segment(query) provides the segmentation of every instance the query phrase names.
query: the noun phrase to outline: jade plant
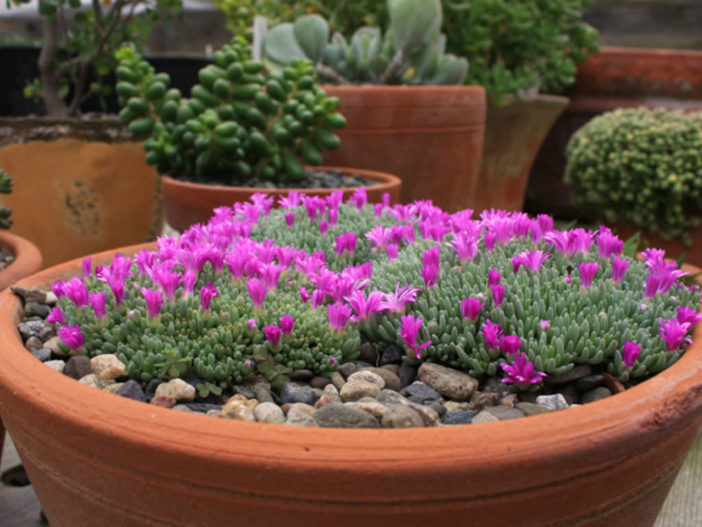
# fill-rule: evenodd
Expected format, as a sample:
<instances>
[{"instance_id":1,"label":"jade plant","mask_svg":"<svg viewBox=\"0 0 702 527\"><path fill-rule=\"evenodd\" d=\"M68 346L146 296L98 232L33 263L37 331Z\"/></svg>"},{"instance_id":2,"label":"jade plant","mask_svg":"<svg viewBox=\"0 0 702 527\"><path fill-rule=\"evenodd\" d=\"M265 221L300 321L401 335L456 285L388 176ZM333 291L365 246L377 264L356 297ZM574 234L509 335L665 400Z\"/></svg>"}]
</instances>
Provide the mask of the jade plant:
<instances>
[{"instance_id":1,"label":"jade plant","mask_svg":"<svg viewBox=\"0 0 702 527\"><path fill-rule=\"evenodd\" d=\"M279 72L267 73L262 62L250 59L251 50L243 38L236 38L214 54L214 64L205 67L198 73L199 83L192 87L190 98L184 98L178 89L169 88L169 75L157 72L131 48L122 48L117 53L119 64L116 70L118 99L123 107L119 117L129 128L135 138L145 140L146 161L159 171L181 179L231 184L264 180L287 183L305 180L306 172L300 158L310 165L321 165L322 151L338 147L340 140L332 131L345 125L345 118L336 111L339 101L318 88L314 68L306 61L296 61Z\"/></svg>"},{"instance_id":2,"label":"jade plant","mask_svg":"<svg viewBox=\"0 0 702 527\"><path fill-rule=\"evenodd\" d=\"M291 372L301 368L329 377L343 360L357 358L362 343L376 347L401 346L410 365L431 361L462 369L475 376L498 376L519 390L537 390L548 376L563 374L578 364L589 364L634 384L670 366L686 351L693 325L699 320L700 290L681 281L686 273L664 259L664 250L646 249L640 259L628 255L623 242L607 228L558 230L547 215L531 218L521 212L486 211L474 219L470 210L449 214L424 201L406 205L368 204L364 188L358 190L345 204L339 191L324 199L291 192L273 209L273 199L258 193L249 202L218 208L209 223L192 227L180 236L159 238L153 250L143 250L130 257L119 254L109 264L93 267L89 258L83 261L83 275L55 282L51 289L60 299L46 320L57 325L63 350L75 354L113 354L126 365L128 376L143 383L181 377L218 390L230 390L234 384L261 376L280 386Z\"/></svg>"},{"instance_id":3,"label":"jade plant","mask_svg":"<svg viewBox=\"0 0 702 527\"><path fill-rule=\"evenodd\" d=\"M9 174L2 169L0 169L0 193L7 194L12 193L12 181ZM5 206L0 206L0 229L9 229L12 224L11 213L11 209Z\"/></svg>"},{"instance_id":4,"label":"jade plant","mask_svg":"<svg viewBox=\"0 0 702 527\"><path fill-rule=\"evenodd\" d=\"M267 33L263 41L263 51L267 60L274 65L286 65L296 59L305 58L314 63L318 74L325 82L345 84L351 83L396 84L462 84L468 70L468 60L444 53L445 38L439 32L442 20L441 2L437 0L389 0L387 5L389 20L388 28L384 35L378 27L359 27L348 40L339 32L330 37L329 23L317 13L300 17L293 23L280 24Z\"/></svg>"},{"instance_id":5,"label":"jade plant","mask_svg":"<svg viewBox=\"0 0 702 527\"><path fill-rule=\"evenodd\" d=\"M572 199L577 206L600 215L608 221L627 220L666 239L678 238L687 245L691 244L690 229L699 225L702 197L702 114L658 109L617 109L594 118L573 135L567 147L567 163L564 181L572 187Z\"/></svg>"}]
</instances>

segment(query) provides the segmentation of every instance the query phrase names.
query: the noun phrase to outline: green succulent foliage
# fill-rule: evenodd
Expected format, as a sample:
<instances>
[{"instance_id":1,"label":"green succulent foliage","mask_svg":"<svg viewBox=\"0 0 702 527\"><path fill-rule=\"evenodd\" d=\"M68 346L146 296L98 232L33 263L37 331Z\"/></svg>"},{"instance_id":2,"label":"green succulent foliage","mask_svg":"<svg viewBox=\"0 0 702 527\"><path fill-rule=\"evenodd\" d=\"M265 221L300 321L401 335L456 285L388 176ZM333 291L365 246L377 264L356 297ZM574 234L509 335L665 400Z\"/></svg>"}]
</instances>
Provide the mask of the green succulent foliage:
<instances>
[{"instance_id":1,"label":"green succulent foliage","mask_svg":"<svg viewBox=\"0 0 702 527\"><path fill-rule=\"evenodd\" d=\"M306 61L296 60L280 71L268 74L261 62L250 59L250 49L243 39L237 38L214 54L214 63L199 71L200 84L193 86L190 99L184 98L178 89L168 89L170 79L166 73L158 73L131 48L118 50L117 91L123 109L119 116L137 139L143 139L148 163L156 166L157 170L183 179L226 184L235 184L254 179L286 183L303 180L307 175L300 159L311 165L320 165L323 150L339 147L339 138L331 131L345 126L345 118L336 111L339 103L337 98L329 97L317 87L314 68Z\"/></svg>"},{"instance_id":2,"label":"green succulent foliage","mask_svg":"<svg viewBox=\"0 0 702 527\"><path fill-rule=\"evenodd\" d=\"M441 2L437 0L388 0L389 25L384 35L378 27L365 26L356 29L349 41L340 33L334 33L330 39L330 25L320 14L311 14L300 17L293 23L283 23L273 28L264 39L263 48L267 61L278 66L288 65L292 59L306 58L314 63L320 77L329 83L418 84L461 84L466 75L469 65L466 59L444 53L445 38L440 33L442 18Z\"/></svg>"},{"instance_id":3,"label":"green succulent foliage","mask_svg":"<svg viewBox=\"0 0 702 527\"><path fill-rule=\"evenodd\" d=\"M573 135L566 149L567 163L564 181L573 188L572 199L576 205L602 216L609 221L624 219L649 230L665 239L678 238L686 244L691 244L689 230L699 225L702 194L702 114L639 108L635 109L619 109L594 118Z\"/></svg>"},{"instance_id":4,"label":"green succulent foliage","mask_svg":"<svg viewBox=\"0 0 702 527\"><path fill-rule=\"evenodd\" d=\"M9 174L2 169L0 169L0 193L7 194L11 193L13 184ZM11 209L5 206L0 206L0 229L9 229L12 224L11 213Z\"/></svg>"}]
</instances>

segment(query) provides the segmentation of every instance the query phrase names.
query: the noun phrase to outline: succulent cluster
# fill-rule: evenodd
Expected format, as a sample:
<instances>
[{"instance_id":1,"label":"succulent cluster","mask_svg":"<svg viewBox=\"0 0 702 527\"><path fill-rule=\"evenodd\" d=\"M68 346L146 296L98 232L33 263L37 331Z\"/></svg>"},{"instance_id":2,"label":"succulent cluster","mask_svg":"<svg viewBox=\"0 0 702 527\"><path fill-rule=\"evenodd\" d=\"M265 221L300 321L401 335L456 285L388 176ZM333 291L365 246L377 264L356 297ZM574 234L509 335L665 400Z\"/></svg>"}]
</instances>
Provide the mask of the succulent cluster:
<instances>
[{"instance_id":1,"label":"succulent cluster","mask_svg":"<svg viewBox=\"0 0 702 527\"><path fill-rule=\"evenodd\" d=\"M2 169L0 169L0 193L7 194L12 193L12 181L9 174ZM11 209L5 206L0 206L0 229L9 229L12 224L11 213Z\"/></svg>"},{"instance_id":2,"label":"succulent cluster","mask_svg":"<svg viewBox=\"0 0 702 527\"><path fill-rule=\"evenodd\" d=\"M300 157L309 165L320 165L322 150L339 147L339 139L331 130L345 126L345 118L335 110L340 102L317 88L314 67L303 61L295 61L279 72L267 74L261 61L250 60L251 50L243 39L237 38L214 54L214 63L199 71L199 84L192 87L191 98L184 98L178 89L168 89L170 79L166 73L158 73L131 48L123 48L118 51L117 92L123 109L119 116L137 139L145 139L146 160L162 173L189 180L234 184L253 179L281 182L293 182L305 179L306 173Z\"/></svg>"},{"instance_id":3,"label":"succulent cluster","mask_svg":"<svg viewBox=\"0 0 702 527\"><path fill-rule=\"evenodd\" d=\"M567 163L564 181L573 188L572 196L575 204L603 216L607 220L625 219L640 227L644 227L666 239L679 238L686 244L691 244L689 229L699 225L702 197L702 115L698 113L685 113L660 109L619 109L594 118L573 135L567 147Z\"/></svg>"},{"instance_id":4,"label":"succulent cluster","mask_svg":"<svg viewBox=\"0 0 702 527\"><path fill-rule=\"evenodd\" d=\"M361 27L356 30L348 42L344 36L337 32L330 38L330 28L326 20L319 14L304 15L292 23L284 23L275 27L265 36L263 47L266 58L269 62L279 66L290 64L292 60L304 58L314 63L320 77L329 83L416 84L462 84L468 70L468 60L444 53L445 38L438 32L442 22L441 0L397 0L387 2L389 24L384 36L378 27Z\"/></svg>"},{"instance_id":5,"label":"succulent cluster","mask_svg":"<svg viewBox=\"0 0 702 527\"><path fill-rule=\"evenodd\" d=\"M693 325L699 320L699 288L680 281L686 273L664 259L664 251L647 249L640 260L623 255L623 242L608 230L556 230L549 216L530 218L525 214L490 210L473 220L471 210L448 214L424 201L408 205L368 204L361 188L344 204L340 192L325 199L290 193L272 210L273 199L259 193L250 202L217 209L208 224L193 226L179 237L159 238L154 251L143 250L130 259L118 254L110 265L92 268L89 260L84 261L84 276L56 282L51 288L60 300L47 319L60 326L58 333L67 349L91 356L112 352L126 365L129 376L140 381L194 376L220 390L258 374L280 384L291 370L302 368L330 376L342 359L357 357L362 341L380 348L397 344L405 349L408 364L433 361L461 368L476 376L504 374L503 381L524 390L538 384L548 375L559 375L579 364L599 365L622 380L641 380L670 366L685 351Z\"/></svg>"}]
</instances>

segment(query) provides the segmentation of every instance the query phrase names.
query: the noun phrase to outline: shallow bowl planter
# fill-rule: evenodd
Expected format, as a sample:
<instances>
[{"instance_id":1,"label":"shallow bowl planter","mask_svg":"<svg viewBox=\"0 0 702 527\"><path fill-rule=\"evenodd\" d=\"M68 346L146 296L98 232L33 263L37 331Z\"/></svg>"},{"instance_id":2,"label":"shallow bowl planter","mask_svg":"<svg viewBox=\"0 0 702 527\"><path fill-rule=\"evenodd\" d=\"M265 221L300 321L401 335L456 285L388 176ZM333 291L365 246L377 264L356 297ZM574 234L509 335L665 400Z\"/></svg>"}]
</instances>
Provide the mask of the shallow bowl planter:
<instances>
[{"instance_id":1,"label":"shallow bowl planter","mask_svg":"<svg viewBox=\"0 0 702 527\"><path fill-rule=\"evenodd\" d=\"M21 315L20 302L9 290L0 294L0 337L5 345L0 356L0 411L52 527L121 525L140 526L323 526L331 521L338 526L454 526L469 523L474 526L651 526L685 456L702 429L702 325L698 326L693 344L675 365L632 389L600 401L561 412L483 424L398 430L356 430L294 427L243 422L191 415L132 401L85 386L44 366L24 349L16 328ZM79 259L41 272L21 282L25 286L46 287L56 279L81 274ZM113 252L93 255L93 264L107 263ZM141 246L123 249L124 254L136 252Z\"/></svg>"},{"instance_id":2,"label":"shallow bowl planter","mask_svg":"<svg viewBox=\"0 0 702 527\"><path fill-rule=\"evenodd\" d=\"M211 218L213 209L222 206L230 206L236 202L247 202L254 193L261 192L277 198L286 195L292 190L309 195L326 196L337 190L342 190L346 200L357 188L346 187L339 189L330 188L308 189L273 188L259 188L201 184L178 180L168 176L162 176L162 183L166 220L169 225L179 231L183 231L193 224L205 222ZM359 170L350 168L314 167L315 170L322 171L333 169L338 170L345 174L357 174L364 179L376 182L378 184L366 187L369 202L380 202L384 193L389 193L393 204L399 201L402 181L394 175L370 170Z\"/></svg>"}]
</instances>

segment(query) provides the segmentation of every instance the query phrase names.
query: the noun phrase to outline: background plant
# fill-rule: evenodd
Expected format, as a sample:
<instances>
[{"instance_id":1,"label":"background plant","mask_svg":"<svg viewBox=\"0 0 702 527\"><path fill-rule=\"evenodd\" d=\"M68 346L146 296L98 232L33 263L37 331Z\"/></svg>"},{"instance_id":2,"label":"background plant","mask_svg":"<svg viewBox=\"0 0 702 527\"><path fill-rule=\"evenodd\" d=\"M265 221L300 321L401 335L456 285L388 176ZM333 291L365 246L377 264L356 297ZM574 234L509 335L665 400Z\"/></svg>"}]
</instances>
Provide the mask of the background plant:
<instances>
[{"instance_id":1,"label":"background plant","mask_svg":"<svg viewBox=\"0 0 702 527\"><path fill-rule=\"evenodd\" d=\"M0 169L0 193L7 194L11 193L13 184L9 174L2 169ZM11 209L5 206L0 206L0 229L9 229L12 224L11 213Z\"/></svg>"},{"instance_id":2,"label":"background plant","mask_svg":"<svg viewBox=\"0 0 702 527\"><path fill-rule=\"evenodd\" d=\"M625 219L666 239L678 238L688 245L692 243L688 230L699 225L702 194L702 159L699 154L702 149L702 114L638 108L634 109L619 109L594 118L572 136L566 151L567 163L564 181L574 189L571 194L574 204L609 220Z\"/></svg>"},{"instance_id":3,"label":"background plant","mask_svg":"<svg viewBox=\"0 0 702 527\"><path fill-rule=\"evenodd\" d=\"M236 38L214 54L214 64L204 67L198 74L200 82L191 89L191 99L183 98L178 89L168 89L170 80L167 74L158 73L131 48L123 48L116 53L119 60L117 92L123 109L119 118L128 125L135 138L145 139L146 161L156 166L159 172L186 179L234 184L253 179L292 182L305 179L306 173L299 157L312 166L322 162L321 153L324 149L339 147L339 139L331 130L345 126L344 117L335 111L339 103L338 98L327 98L325 93L317 88L314 68L306 61L297 61L279 72L268 74L261 62L250 59L250 49L242 38Z\"/></svg>"},{"instance_id":4,"label":"background plant","mask_svg":"<svg viewBox=\"0 0 702 527\"><path fill-rule=\"evenodd\" d=\"M38 62L40 77L26 87L25 96L42 99L48 115L56 117L78 116L82 104L92 96L105 97L111 93L111 86L104 81L117 65L112 53L126 42L138 47L147 42L152 27L155 22L182 15L181 0L116 0L94 1L87 7L83 7L80 0L39 0L39 13L42 18L42 46ZM12 4L27 3L31 0L5 0L8 7Z\"/></svg>"}]
</instances>

